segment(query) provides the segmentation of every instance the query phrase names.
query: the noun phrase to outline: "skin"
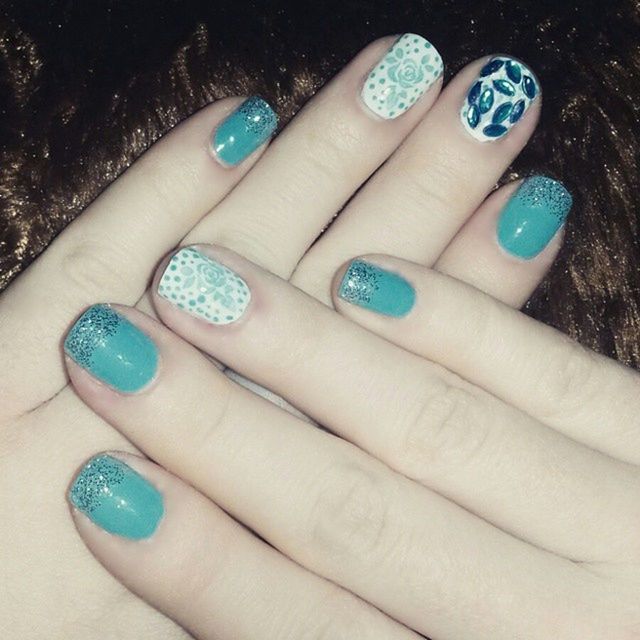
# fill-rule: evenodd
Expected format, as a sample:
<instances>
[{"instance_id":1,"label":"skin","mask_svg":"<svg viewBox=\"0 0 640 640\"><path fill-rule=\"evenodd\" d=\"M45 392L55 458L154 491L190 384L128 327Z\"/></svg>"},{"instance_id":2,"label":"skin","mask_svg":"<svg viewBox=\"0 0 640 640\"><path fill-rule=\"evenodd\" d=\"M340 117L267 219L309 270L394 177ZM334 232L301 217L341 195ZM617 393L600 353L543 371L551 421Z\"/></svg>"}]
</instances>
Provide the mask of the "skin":
<instances>
[{"instance_id":1,"label":"skin","mask_svg":"<svg viewBox=\"0 0 640 640\"><path fill-rule=\"evenodd\" d=\"M225 99L200 111L156 144L84 212L0 298L0 343L2 350L0 432L3 517L0 522L0 548L12 550L2 560L10 607L2 607L0 625L18 637L83 638L98 629L119 638L179 638L185 632L124 589L98 566L82 545L70 524L63 497L74 470L83 460L102 449L135 450L130 442L86 407L68 383L60 346L62 336L85 307L97 301L112 301L152 311L145 293L149 274L163 255L179 242L215 242L242 255L320 300L329 304L331 276L347 257L371 251L395 254L468 282L513 306L521 304L544 274L559 247L559 236L534 261L520 262L500 251L495 240L495 218L512 185L484 199L533 132L539 113L539 101L505 138L487 146L468 137L458 121L458 110L471 80L486 59L475 62L453 79L442 93L436 85L406 114L394 121L383 121L365 111L358 98L361 80L394 39L388 38L372 43L309 103L268 149L262 148L235 169L225 169L212 159L207 146L212 130L242 99ZM348 199L374 173L374 178L351 200L331 229L309 250L316 237ZM391 226L389 212L403 212Z\"/></svg>"},{"instance_id":2,"label":"skin","mask_svg":"<svg viewBox=\"0 0 640 640\"><path fill-rule=\"evenodd\" d=\"M253 299L240 319L230 325L210 325L154 294L154 306L167 329L134 309L118 308L158 344L163 366L146 390L125 396L98 382L69 360L72 382L85 402L165 469L185 480L187 485L156 468L144 470L170 498L157 532L142 544L106 535L75 511L80 533L96 557L131 589L200 638L331 637L412 638L410 630L435 639L633 638L640 622L637 526L640 491L640 439L635 428L640 375L616 362L587 351L557 332L467 285L419 265L386 256L371 256L367 259L404 276L417 290L417 304L402 320L379 315L336 299L337 312L225 248L201 246L200 250L233 270L249 285ZM276 392L333 432L324 432L231 382L201 354L206 353ZM242 623L232 623L240 605L252 610L253 597L240 604L234 594L251 592L255 584L274 586ZM213 504L249 528L238 538L228 532L236 525ZM271 545L271 549L248 533L250 529ZM184 503L202 500L185 514Z\"/></svg>"}]
</instances>

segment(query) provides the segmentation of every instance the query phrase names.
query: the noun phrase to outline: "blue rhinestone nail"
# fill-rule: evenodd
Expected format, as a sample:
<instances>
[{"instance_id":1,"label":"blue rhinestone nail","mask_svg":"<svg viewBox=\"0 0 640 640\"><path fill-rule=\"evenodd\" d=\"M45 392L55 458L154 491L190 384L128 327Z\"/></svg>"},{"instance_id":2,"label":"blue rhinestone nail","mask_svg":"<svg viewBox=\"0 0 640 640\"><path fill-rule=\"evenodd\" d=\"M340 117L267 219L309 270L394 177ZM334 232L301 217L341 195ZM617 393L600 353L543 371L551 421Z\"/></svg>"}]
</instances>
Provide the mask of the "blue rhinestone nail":
<instances>
[{"instance_id":1,"label":"blue rhinestone nail","mask_svg":"<svg viewBox=\"0 0 640 640\"><path fill-rule=\"evenodd\" d=\"M500 56L492 59L484 65L475 81L471 84L465 101L460 112L460 117L467 131L480 141L494 140L506 134L510 128L520 121L540 90L535 78L525 65L516 60L504 56Z\"/></svg>"},{"instance_id":2,"label":"blue rhinestone nail","mask_svg":"<svg viewBox=\"0 0 640 640\"><path fill-rule=\"evenodd\" d=\"M481 94L479 105L480 113L484 114L490 111L494 103L494 91L491 89L487 89Z\"/></svg>"}]
</instances>

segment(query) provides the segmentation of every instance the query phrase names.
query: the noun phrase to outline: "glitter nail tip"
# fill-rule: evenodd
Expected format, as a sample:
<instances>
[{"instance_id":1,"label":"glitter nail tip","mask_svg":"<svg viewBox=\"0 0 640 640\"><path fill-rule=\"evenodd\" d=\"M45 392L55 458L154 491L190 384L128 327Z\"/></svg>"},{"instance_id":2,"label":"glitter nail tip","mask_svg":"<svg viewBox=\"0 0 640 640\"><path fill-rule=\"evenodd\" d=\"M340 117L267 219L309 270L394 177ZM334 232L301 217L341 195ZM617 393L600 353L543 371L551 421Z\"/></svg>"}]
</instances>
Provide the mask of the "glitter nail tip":
<instances>
[{"instance_id":1,"label":"glitter nail tip","mask_svg":"<svg viewBox=\"0 0 640 640\"><path fill-rule=\"evenodd\" d=\"M99 304L91 307L78 319L69 332L64 343L65 353L80 366L96 378L117 390L126 393L139 391L153 380L157 372L158 360L158 350L152 339L134 325L129 320L106 304Z\"/></svg>"},{"instance_id":2,"label":"glitter nail tip","mask_svg":"<svg viewBox=\"0 0 640 640\"><path fill-rule=\"evenodd\" d=\"M402 317L407 315L412 309L415 303L415 290L409 282L401 276L372 264L361 260L354 260L347 269L338 290L338 296L345 301L380 314L395 317Z\"/></svg>"},{"instance_id":3,"label":"glitter nail tip","mask_svg":"<svg viewBox=\"0 0 640 640\"><path fill-rule=\"evenodd\" d=\"M120 460L112 456L102 454L91 459L79 472L69 491L69 499L73 505L103 530L122 537L135 540L148 538L154 534L164 514L164 505L162 496L158 490L140 474Z\"/></svg>"}]
</instances>

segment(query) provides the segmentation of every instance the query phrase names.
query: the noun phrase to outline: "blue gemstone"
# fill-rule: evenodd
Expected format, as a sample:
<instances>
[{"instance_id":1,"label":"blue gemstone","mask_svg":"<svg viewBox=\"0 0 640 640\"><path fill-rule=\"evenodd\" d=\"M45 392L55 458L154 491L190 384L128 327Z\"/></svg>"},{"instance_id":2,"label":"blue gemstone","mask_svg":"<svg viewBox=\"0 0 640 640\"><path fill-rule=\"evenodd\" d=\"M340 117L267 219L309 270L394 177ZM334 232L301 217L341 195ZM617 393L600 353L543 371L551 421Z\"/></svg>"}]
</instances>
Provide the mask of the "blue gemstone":
<instances>
[{"instance_id":1,"label":"blue gemstone","mask_svg":"<svg viewBox=\"0 0 640 640\"><path fill-rule=\"evenodd\" d=\"M480 73L480 77L485 77L493 73L501 68L504 64L504 60L495 59L488 62L482 69Z\"/></svg>"},{"instance_id":2,"label":"blue gemstone","mask_svg":"<svg viewBox=\"0 0 640 640\"><path fill-rule=\"evenodd\" d=\"M525 109L525 100L522 99L517 102L514 107L510 117L510 122L514 124L519 121L523 114Z\"/></svg>"},{"instance_id":3,"label":"blue gemstone","mask_svg":"<svg viewBox=\"0 0 640 640\"><path fill-rule=\"evenodd\" d=\"M495 138L499 137L503 135L507 132L507 128L505 126L497 124L492 124L487 126L483 129L483 133L489 137Z\"/></svg>"},{"instance_id":4,"label":"blue gemstone","mask_svg":"<svg viewBox=\"0 0 640 640\"><path fill-rule=\"evenodd\" d=\"M480 113L484 114L488 112L492 107L494 103L494 93L492 89L486 89L482 94L480 98L479 105Z\"/></svg>"},{"instance_id":5,"label":"blue gemstone","mask_svg":"<svg viewBox=\"0 0 640 640\"><path fill-rule=\"evenodd\" d=\"M510 96L514 96L516 91L512 83L508 81L500 79L501 80L494 80L493 85L497 91L505 95Z\"/></svg>"},{"instance_id":6,"label":"blue gemstone","mask_svg":"<svg viewBox=\"0 0 640 640\"><path fill-rule=\"evenodd\" d=\"M514 83L519 84L522 78L522 72L520 66L516 62L512 61L507 61L505 70L506 70L507 75Z\"/></svg>"},{"instance_id":7,"label":"blue gemstone","mask_svg":"<svg viewBox=\"0 0 640 640\"><path fill-rule=\"evenodd\" d=\"M510 115L513 109L513 105L510 101L499 106L495 111L493 115L492 122L494 124L499 124L506 120Z\"/></svg>"},{"instance_id":8,"label":"blue gemstone","mask_svg":"<svg viewBox=\"0 0 640 640\"><path fill-rule=\"evenodd\" d=\"M466 118L469 125L473 130L478 126L480 119L480 115L477 105L472 105L468 110Z\"/></svg>"},{"instance_id":9,"label":"blue gemstone","mask_svg":"<svg viewBox=\"0 0 640 640\"><path fill-rule=\"evenodd\" d=\"M477 100L480 95L482 88L482 81L477 81L474 85L469 92L468 96L468 100L469 104L474 104Z\"/></svg>"},{"instance_id":10,"label":"blue gemstone","mask_svg":"<svg viewBox=\"0 0 640 640\"><path fill-rule=\"evenodd\" d=\"M534 80L529 76L524 76L523 83L523 87L525 95L530 99L534 98L537 92L536 84Z\"/></svg>"}]
</instances>

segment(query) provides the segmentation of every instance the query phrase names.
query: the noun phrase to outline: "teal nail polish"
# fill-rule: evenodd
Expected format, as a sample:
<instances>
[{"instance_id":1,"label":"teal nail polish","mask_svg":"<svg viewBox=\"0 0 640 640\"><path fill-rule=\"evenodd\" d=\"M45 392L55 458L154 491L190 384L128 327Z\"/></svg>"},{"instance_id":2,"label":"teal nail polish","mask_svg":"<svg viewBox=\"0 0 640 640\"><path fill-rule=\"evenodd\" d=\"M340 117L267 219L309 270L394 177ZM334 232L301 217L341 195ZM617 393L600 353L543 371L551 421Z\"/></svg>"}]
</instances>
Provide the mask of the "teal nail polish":
<instances>
[{"instance_id":1,"label":"teal nail polish","mask_svg":"<svg viewBox=\"0 0 640 640\"><path fill-rule=\"evenodd\" d=\"M384 315L396 317L402 317L408 314L415 304L415 290L403 277L369 263L359 260L354 260L346 271L338 291L338 296L348 302Z\"/></svg>"},{"instance_id":2,"label":"teal nail polish","mask_svg":"<svg viewBox=\"0 0 640 640\"><path fill-rule=\"evenodd\" d=\"M124 317L107 305L101 304L90 307L77 321L71 329L64 342L64 350L75 362L88 371L95 377L121 392L135 392L147 385L155 376L158 364L158 351L152 340Z\"/></svg>"},{"instance_id":3,"label":"teal nail polish","mask_svg":"<svg viewBox=\"0 0 640 640\"><path fill-rule=\"evenodd\" d=\"M109 455L98 455L90 460L78 474L69 492L69 498L72 504L105 531L130 539L142 539L150 537L155 531L164 513L163 498L159 491L143 477L123 462Z\"/></svg>"},{"instance_id":4,"label":"teal nail polish","mask_svg":"<svg viewBox=\"0 0 640 640\"><path fill-rule=\"evenodd\" d=\"M240 163L267 140L275 131L277 124L277 115L266 101L258 97L251 97L244 102L220 124L214 134L212 144L217 157L226 165L234 166Z\"/></svg>"},{"instance_id":5,"label":"teal nail polish","mask_svg":"<svg viewBox=\"0 0 640 640\"><path fill-rule=\"evenodd\" d=\"M523 259L532 259L544 249L564 223L572 205L572 196L561 183L543 176L535 176L525 180L509 201L501 213L497 225L497 235L499 243L508 253Z\"/></svg>"}]
</instances>

